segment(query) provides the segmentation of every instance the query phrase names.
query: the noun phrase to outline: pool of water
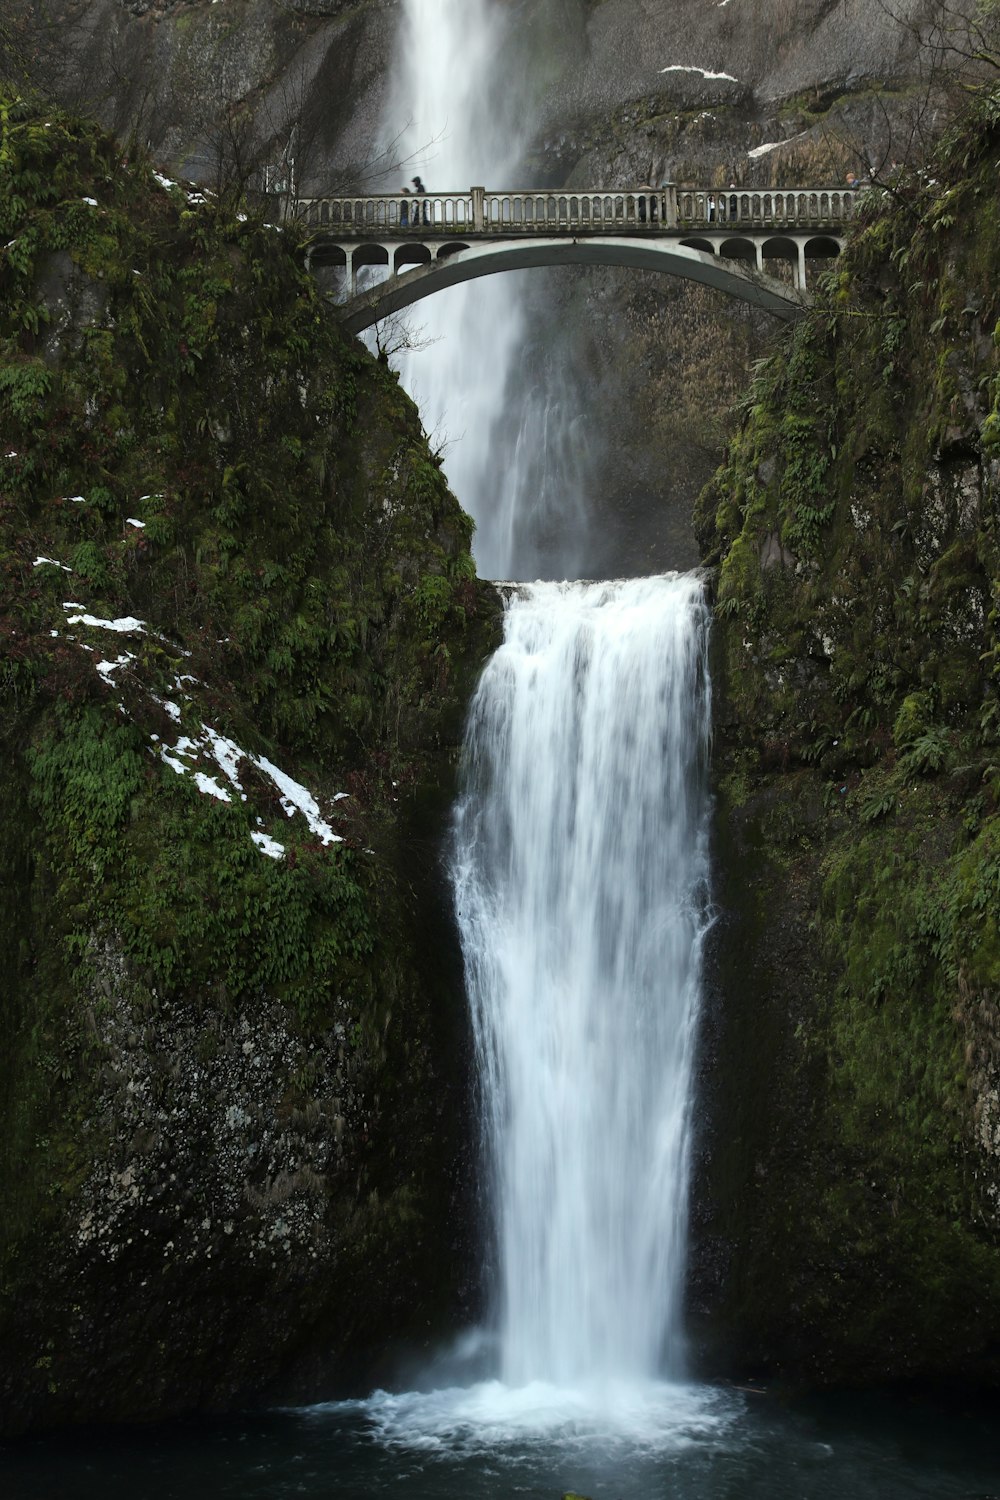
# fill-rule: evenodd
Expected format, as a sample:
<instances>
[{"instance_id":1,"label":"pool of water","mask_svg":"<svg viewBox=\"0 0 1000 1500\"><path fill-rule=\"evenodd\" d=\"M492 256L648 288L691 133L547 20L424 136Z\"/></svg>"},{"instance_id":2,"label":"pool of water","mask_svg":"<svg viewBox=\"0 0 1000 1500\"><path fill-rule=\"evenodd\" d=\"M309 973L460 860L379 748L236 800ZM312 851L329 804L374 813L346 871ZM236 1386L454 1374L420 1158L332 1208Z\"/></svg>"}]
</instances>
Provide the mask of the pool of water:
<instances>
[{"instance_id":1,"label":"pool of water","mask_svg":"<svg viewBox=\"0 0 1000 1500\"><path fill-rule=\"evenodd\" d=\"M176 1424L150 1429L80 1434L0 1448L0 1494L10 1500L282 1500L286 1497L334 1497L344 1500L391 1494L414 1500L488 1500L524 1496L557 1500L567 1489L600 1500L866 1500L988 1500L1000 1500L1000 1433L990 1413L943 1409L879 1394L789 1402L772 1393L693 1385L661 1385L568 1392L536 1384L517 1391L484 1381L470 1387L426 1393L377 1393L365 1400L250 1415L212 1424Z\"/></svg>"}]
</instances>

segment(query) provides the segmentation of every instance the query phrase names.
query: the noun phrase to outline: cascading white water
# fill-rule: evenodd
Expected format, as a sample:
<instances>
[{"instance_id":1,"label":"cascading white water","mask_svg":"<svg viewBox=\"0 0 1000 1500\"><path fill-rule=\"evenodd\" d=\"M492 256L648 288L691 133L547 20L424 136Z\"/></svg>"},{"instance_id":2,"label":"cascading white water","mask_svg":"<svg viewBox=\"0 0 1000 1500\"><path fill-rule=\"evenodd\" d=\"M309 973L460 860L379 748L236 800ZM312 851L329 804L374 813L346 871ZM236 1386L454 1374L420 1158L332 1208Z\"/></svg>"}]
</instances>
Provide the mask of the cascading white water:
<instances>
[{"instance_id":1,"label":"cascading white water","mask_svg":"<svg viewBox=\"0 0 1000 1500\"><path fill-rule=\"evenodd\" d=\"M539 1430L581 1422L581 1400L593 1422L660 1437L690 1422L693 1410L676 1391L665 1404L655 1378L682 1365L679 1303L684 1263L691 1054L707 896L703 776L708 734L707 613L698 579L676 576L606 584L537 584L517 589L508 602L505 643L487 667L474 702L466 744L467 788L456 813L452 871L477 1045L497 1251L502 1384L402 1399L381 1408L387 1431ZM573 573L583 525L587 441L564 385L528 357L520 280L506 275L455 289L422 305L420 319L439 342L404 361L403 377L421 404L426 426L460 440L447 454L448 477L477 524L476 555L481 573L506 578ZM513 185L533 117L533 66L524 13L496 0L405 0L387 137L404 128L399 152L432 190ZM537 0L536 16L560 2Z\"/></svg>"},{"instance_id":2,"label":"cascading white water","mask_svg":"<svg viewBox=\"0 0 1000 1500\"><path fill-rule=\"evenodd\" d=\"M564 371L540 371L526 366L525 274L506 273L450 289L421 304L409 319L416 341L427 346L400 358L402 381L418 403L431 439L446 448L446 468L452 487L477 524L475 555L483 577L533 577L540 571L575 573L585 528L584 480L588 469L588 443ZM393 85L382 129L389 150L403 161L401 178L420 174L430 192L534 185L520 181L522 156L536 118L538 60L527 39L528 19L496 0L403 0ZM533 0L535 11L546 11L559 0Z\"/></svg>"},{"instance_id":3,"label":"cascading white water","mask_svg":"<svg viewBox=\"0 0 1000 1500\"><path fill-rule=\"evenodd\" d=\"M501 1284L502 1376L513 1386L540 1379L564 1387L617 1379L647 1382L665 1369L676 1375L680 1352L679 1301L684 1258L690 1075L701 944L707 921L704 771L708 737L707 610L695 576L672 576L604 584L538 584L517 590L508 605L504 643L487 667L473 705L467 738L468 788L457 809L453 875L480 1066L483 1115L495 1200Z\"/></svg>"}]
</instances>

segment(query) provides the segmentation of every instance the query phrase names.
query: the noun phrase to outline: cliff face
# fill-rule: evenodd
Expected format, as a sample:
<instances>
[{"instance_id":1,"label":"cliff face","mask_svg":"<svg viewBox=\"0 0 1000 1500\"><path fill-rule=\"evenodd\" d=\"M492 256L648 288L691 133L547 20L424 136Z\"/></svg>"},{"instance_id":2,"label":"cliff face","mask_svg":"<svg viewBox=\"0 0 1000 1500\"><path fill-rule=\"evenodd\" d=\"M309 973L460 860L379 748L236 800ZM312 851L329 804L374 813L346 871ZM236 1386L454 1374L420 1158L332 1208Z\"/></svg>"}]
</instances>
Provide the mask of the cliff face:
<instances>
[{"instance_id":1,"label":"cliff face","mask_svg":"<svg viewBox=\"0 0 1000 1500\"><path fill-rule=\"evenodd\" d=\"M0 104L0 751L0 966L4 975L0 1072L0 1419L4 1432L54 1422L134 1417L216 1405L308 1376L313 1391L350 1350L367 1359L393 1334L423 1336L464 1272L454 1221L465 1144L464 1005L438 865L438 846L468 685L491 641L497 606L473 575L467 520L426 448L416 413L389 370L344 341L304 272L296 239L165 183L94 130L6 98Z\"/></svg>"},{"instance_id":2,"label":"cliff face","mask_svg":"<svg viewBox=\"0 0 1000 1500\"><path fill-rule=\"evenodd\" d=\"M801 0L706 5L700 0L534 0L529 7L500 0L511 12L510 38L496 69L517 76L538 126L524 170L533 183L614 186L670 177L720 185L841 181L846 169L905 155L914 110L927 128L935 111L910 26L929 24L941 6L856 0L834 6ZM149 146L172 172L205 180L259 182L261 170L292 153L303 193L361 186L387 191L411 173L396 164L391 138L408 124L391 113L402 6L389 0L217 0L84 0L43 30L32 67L47 88ZM729 428L728 405L767 345L772 325L723 297L669 278L579 270L535 274L529 283L531 341L521 369L537 379L539 402L550 395L587 430L586 495L592 541L582 568L593 576L691 565L697 560L689 523L690 495L710 478ZM468 186L435 181L434 146L429 142L425 178L433 188ZM48 15L46 6L11 0L12 14Z\"/></svg>"},{"instance_id":3,"label":"cliff face","mask_svg":"<svg viewBox=\"0 0 1000 1500\"><path fill-rule=\"evenodd\" d=\"M995 173L1000 105L988 92L923 173L904 175L869 201L860 229L807 318L760 369L723 467L700 500L699 528L707 560L718 565L715 644L720 922L705 1064L710 1120L702 1139L698 1298L728 1318L735 1346L746 1363L826 1381L946 1374L995 1382L1000 1374L1000 979L998 606L998 206Z\"/></svg>"}]
</instances>

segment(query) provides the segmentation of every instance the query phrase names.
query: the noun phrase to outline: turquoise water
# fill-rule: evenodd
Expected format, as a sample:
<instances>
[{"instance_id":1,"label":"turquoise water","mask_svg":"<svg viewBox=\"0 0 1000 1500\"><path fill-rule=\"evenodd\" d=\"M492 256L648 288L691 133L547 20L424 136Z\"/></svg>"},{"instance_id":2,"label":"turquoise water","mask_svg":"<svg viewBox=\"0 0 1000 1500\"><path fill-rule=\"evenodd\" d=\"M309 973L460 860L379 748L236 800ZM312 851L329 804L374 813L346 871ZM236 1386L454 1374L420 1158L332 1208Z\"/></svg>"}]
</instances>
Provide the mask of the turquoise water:
<instances>
[{"instance_id":1,"label":"turquoise water","mask_svg":"<svg viewBox=\"0 0 1000 1500\"><path fill-rule=\"evenodd\" d=\"M639 1412L633 1430L597 1430L593 1412L558 1411L558 1392L546 1408L544 1392L511 1393L489 1383L463 1392L375 1396L367 1401L241 1417L224 1422L91 1434L0 1449L0 1492L6 1500L277 1500L287 1497L332 1497L343 1500L392 1495L414 1500L497 1500L511 1496L555 1500L568 1488L598 1500L900 1500L905 1496L945 1500L1000 1500L1000 1436L990 1413L951 1411L883 1396L823 1398L789 1404L776 1396L697 1386L660 1388L660 1425L641 1435L654 1412ZM526 1417L534 1402L535 1424Z\"/></svg>"}]
</instances>

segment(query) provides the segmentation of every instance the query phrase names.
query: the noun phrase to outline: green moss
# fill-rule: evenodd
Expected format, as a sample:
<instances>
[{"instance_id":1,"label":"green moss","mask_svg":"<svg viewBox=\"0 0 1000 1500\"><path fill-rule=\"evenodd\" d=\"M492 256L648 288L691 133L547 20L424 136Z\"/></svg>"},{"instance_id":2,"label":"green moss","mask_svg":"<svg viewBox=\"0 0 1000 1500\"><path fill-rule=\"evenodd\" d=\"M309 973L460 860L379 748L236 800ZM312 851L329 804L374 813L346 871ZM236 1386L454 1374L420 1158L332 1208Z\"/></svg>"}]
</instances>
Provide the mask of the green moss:
<instances>
[{"instance_id":1,"label":"green moss","mask_svg":"<svg viewBox=\"0 0 1000 1500\"><path fill-rule=\"evenodd\" d=\"M438 1294L435 1274L444 1262L455 1143L443 1081L431 1085L434 1046L462 999L453 973L433 972L411 910L435 862L412 862L397 825L403 798L447 796L467 696L500 614L493 591L477 582L469 550L471 527L428 451L413 404L359 344L346 340L304 269L301 241L213 201L189 206L181 190L161 190L138 155L126 165L100 131L18 101L0 100L0 225L15 250L0 262L0 780L15 817L4 820L0 957L12 987L0 1015L3 1030L0 1267L0 1406L35 1422L57 1385L62 1421L95 1408L84 1371L96 1359L123 1369L121 1348L145 1348L143 1278L123 1270L114 1319L121 1347L87 1351L84 1325L112 1328L98 1306L108 1286L100 1248L74 1239L83 1188L146 1148L122 1135L109 1016L158 1052L179 1015L203 1018L198 1066L223 1067L242 1019L280 1012L290 1036L338 1078L341 1156L317 1189L331 1205L319 1239L327 1264L344 1257L329 1293L293 1294L287 1327L260 1318L257 1339L205 1260L172 1304L173 1334L159 1335L147 1369L112 1379L105 1412L161 1411L173 1385L170 1349L196 1348L225 1384L224 1345L253 1344L257 1378L271 1378L291 1345L323 1336L330 1351L417 1319ZM210 1182L211 1142L187 1137L178 1125L193 1177L168 1190L152 1228L164 1240ZM44 1381L16 1377L36 1334L39 1276L70 1329ZM281 803L270 764L309 789L340 839L325 843ZM365 1234L386 1227L385 1263L396 1273L381 1302L362 1296ZM241 747L232 778L203 751L209 731ZM312 1283L310 1249L288 1262L290 1286ZM154 1084L169 1115L182 1083L166 1069ZM263 1116L252 1124L259 1140L284 1138L289 1122ZM200 1294L224 1310L181 1326ZM265 1213L266 1185L245 1197L248 1218ZM375 1192L383 1208L375 1217L350 1206ZM283 848L271 859L253 841L264 832ZM218 1276L247 1248L219 1250ZM216 795L198 790L193 770L215 777ZM321 1106L290 1090L303 1116Z\"/></svg>"},{"instance_id":2,"label":"green moss","mask_svg":"<svg viewBox=\"0 0 1000 1500\"><path fill-rule=\"evenodd\" d=\"M949 1371L996 1382L1000 1316L1000 1161L990 1136L997 1005L997 840L1000 836L996 768L998 504L990 457L997 402L995 180L998 96L985 90L925 176L903 180L895 196L871 197L834 275L818 291L815 308L757 374L740 431L697 508L705 558L720 564L714 647L722 861L754 855L744 883L722 875L744 937L739 971L760 970L749 995L734 980L731 1020L760 1113L747 1125L745 1108L722 1098L710 1177L731 1200L717 1222L743 1223L727 1311L750 1358L817 1379L853 1380ZM775 1310L768 1288L778 1258L792 1317ZM754 1034L766 1012L767 1046ZM776 536L794 559L777 558Z\"/></svg>"}]
</instances>

